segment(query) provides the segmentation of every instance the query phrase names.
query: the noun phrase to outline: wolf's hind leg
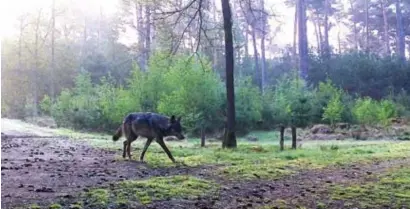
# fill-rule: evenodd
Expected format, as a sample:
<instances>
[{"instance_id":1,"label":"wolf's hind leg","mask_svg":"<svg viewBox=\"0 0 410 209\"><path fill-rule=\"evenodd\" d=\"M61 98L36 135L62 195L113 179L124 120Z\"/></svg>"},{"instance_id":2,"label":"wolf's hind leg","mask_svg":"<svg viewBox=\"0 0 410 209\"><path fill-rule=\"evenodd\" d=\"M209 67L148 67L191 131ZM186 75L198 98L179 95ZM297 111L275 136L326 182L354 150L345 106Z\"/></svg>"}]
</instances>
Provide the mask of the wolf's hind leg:
<instances>
[{"instance_id":1,"label":"wolf's hind leg","mask_svg":"<svg viewBox=\"0 0 410 209\"><path fill-rule=\"evenodd\" d=\"M129 140L127 140L128 144L127 145L127 151L129 159L131 160L132 155L131 154L131 143L137 139L135 138L139 137L137 136L132 138Z\"/></svg>"},{"instance_id":2,"label":"wolf's hind leg","mask_svg":"<svg viewBox=\"0 0 410 209\"><path fill-rule=\"evenodd\" d=\"M166 146L164 142L162 137L158 137L160 138L157 138L156 142L157 140L157 142L162 148L166 153L173 163L177 163L176 162L171 153Z\"/></svg>"},{"instance_id":3,"label":"wolf's hind leg","mask_svg":"<svg viewBox=\"0 0 410 209\"><path fill-rule=\"evenodd\" d=\"M122 154L123 158L126 158L126 150L128 142L127 138L123 143L123 156Z\"/></svg>"}]
</instances>

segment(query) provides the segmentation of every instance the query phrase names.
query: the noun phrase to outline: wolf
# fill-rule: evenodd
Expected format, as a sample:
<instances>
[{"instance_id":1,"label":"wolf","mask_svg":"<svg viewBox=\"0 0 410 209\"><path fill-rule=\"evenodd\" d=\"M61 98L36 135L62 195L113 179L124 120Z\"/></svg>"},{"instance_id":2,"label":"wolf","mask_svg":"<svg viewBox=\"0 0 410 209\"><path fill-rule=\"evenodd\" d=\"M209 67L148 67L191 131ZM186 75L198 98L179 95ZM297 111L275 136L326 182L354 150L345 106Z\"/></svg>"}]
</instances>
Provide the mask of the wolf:
<instances>
[{"instance_id":1,"label":"wolf","mask_svg":"<svg viewBox=\"0 0 410 209\"><path fill-rule=\"evenodd\" d=\"M145 153L155 137L157 143L161 146L168 156L173 163L177 163L176 162L170 151L169 151L164 142L163 137L168 136L174 136L181 140L186 138L182 133L181 117L176 118L173 114L170 118L168 117L157 113L147 112L135 112L127 115L124 119L122 124L116 131L112 138L113 141L118 141L120 137L124 135L126 139L123 143L123 158L126 158L126 153L131 160L131 155L130 151L131 147L131 143L136 140L139 136L147 138L147 140L140 156L140 161L143 161Z\"/></svg>"}]
</instances>

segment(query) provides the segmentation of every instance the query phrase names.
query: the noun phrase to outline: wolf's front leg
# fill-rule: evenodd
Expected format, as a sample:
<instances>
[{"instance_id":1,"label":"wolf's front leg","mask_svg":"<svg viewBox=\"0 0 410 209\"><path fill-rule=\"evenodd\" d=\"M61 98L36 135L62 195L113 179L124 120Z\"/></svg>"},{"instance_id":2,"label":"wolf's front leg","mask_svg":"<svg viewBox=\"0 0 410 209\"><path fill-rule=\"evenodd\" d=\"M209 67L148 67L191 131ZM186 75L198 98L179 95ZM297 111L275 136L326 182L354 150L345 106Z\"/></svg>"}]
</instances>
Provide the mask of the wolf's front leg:
<instances>
[{"instance_id":1,"label":"wolf's front leg","mask_svg":"<svg viewBox=\"0 0 410 209\"><path fill-rule=\"evenodd\" d=\"M163 137L158 137L157 142L162 148L166 153L173 163L177 163L176 162L171 153L166 146L163 140Z\"/></svg>"}]
</instances>

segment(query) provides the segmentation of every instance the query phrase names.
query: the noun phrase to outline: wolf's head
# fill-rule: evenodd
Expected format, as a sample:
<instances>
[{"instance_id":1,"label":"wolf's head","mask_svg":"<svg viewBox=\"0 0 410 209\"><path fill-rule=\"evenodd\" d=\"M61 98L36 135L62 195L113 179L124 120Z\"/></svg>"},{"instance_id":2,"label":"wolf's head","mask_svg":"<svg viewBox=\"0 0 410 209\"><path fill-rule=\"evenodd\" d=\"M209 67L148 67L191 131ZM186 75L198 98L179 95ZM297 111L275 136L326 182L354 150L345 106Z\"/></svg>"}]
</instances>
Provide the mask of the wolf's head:
<instances>
[{"instance_id":1,"label":"wolf's head","mask_svg":"<svg viewBox=\"0 0 410 209\"><path fill-rule=\"evenodd\" d=\"M173 114L170 119L169 124L170 124L168 129L169 131L169 135L177 136L176 137L181 140L186 138L184 136L182 133L182 127L180 121L181 121L181 117L178 117L177 120Z\"/></svg>"}]
</instances>

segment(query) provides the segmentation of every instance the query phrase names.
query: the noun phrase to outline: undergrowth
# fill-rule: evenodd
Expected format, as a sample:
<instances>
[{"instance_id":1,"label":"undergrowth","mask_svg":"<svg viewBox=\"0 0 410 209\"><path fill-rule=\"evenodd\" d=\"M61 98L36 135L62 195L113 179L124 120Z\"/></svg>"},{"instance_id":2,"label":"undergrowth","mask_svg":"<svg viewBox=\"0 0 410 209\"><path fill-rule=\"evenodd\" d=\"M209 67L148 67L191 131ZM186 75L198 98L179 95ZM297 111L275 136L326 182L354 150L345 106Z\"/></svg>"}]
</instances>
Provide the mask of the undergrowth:
<instances>
[{"instance_id":1,"label":"undergrowth","mask_svg":"<svg viewBox=\"0 0 410 209\"><path fill-rule=\"evenodd\" d=\"M377 208L381 207L394 208L405 208L410 206L410 168L401 168L397 169L394 169L381 176L379 181L367 183L351 185L346 187L342 186L337 186L333 188L332 195L333 200L343 200L344 203L350 205L355 204L359 204L361 208Z\"/></svg>"},{"instance_id":2,"label":"undergrowth","mask_svg":"<svg viewBox=\"0 0 410 209\"><path fill-rule=\"evenodd\" d=\"M218 185L213 182L186 175L177 175L179 176L161 177L155 177L145 180L131 180L118 183L108 189L94 189L84 194L85 202L86 206L94 208L107 207L107 204L111 204L112 207L116 208L128 205L142 204L145 205L157 200L169 200L173 198L179 198L190 199L205 195L209 195L218 190Z\"/></svg>"}]
</instances>

